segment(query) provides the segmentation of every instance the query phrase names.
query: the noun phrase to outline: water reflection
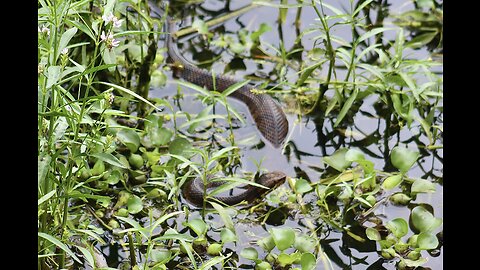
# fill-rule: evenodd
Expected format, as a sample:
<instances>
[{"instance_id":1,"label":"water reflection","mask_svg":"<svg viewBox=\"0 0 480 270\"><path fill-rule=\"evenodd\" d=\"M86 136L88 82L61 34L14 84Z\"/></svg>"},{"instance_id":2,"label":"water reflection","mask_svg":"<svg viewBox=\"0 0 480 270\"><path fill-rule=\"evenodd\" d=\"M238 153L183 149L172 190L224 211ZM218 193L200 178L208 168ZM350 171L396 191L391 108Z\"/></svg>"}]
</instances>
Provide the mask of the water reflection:
<instances>
[{"instance_id":1,"label":"water reflection","mask_svg":"<svg viewBox=\"0 0 480 270\"><path fill-rule=\"evenodd\" d=\"M286 107L290 127L289 139L283 149L276 149L261 139L245 106L232 100L232 104L247 118L247 126L235 121L233 131L238 144L242 149L241 171L256 171L259 165L269 170L282 170L291 177L301 178L311 182L316 182L330 174L321 158L330 155L340 148L358 148L365 154L367 159L373 161L377 170L391 172L396 170L391 163L390 156L393 147L400 144L419 151L421 155L416 164L409 172L410 177L428 179L438 184L436 193L419 196L416 201L425 202L434 206L438 210L434 216L442 217L443 150L439 149L428 149L429 139L419 125L409 128L401 128L402 123L394 117L391 107L372 95L359 102L354 103L341 124L334 127L338 112L334 110L325 116L326 103L318 103L318 109L301 117L294 113L299 109ZM267 32L262 38L272 46L292 53L289 59L301 64L306 54L301 52L303 48L310 50L314 45L311 39L299 34L317 17L311 9L292 9L287 12L284 24L277 23L278 9L260 7L253 12L249 12L212 30L215 33L235 34L243 28L257 29L261 22L265 22L272 26L273 31ZM239 78L246 76L276 83L277 89L289 85L289 81L299 78L290 66L277 61L253 61L252 59L229 55L224 49L213 49L203 37L185 38L179 48L187 58L204 68L211 69L218 73L230 73ZM379 258L375 241L359 242L345 231L341 232L330 228L320 231L321 245L326 255L341 269L393 269L395 266ZM237 2L206 1L205 3L191 6L184 10L185 25L189 25L198 17L204 18L217 17L240 7ZM194 134L182 133L195 141L206 142L213 147L224 147L229 144L225 139L228 135L228 125L219 119ZM374 26L384 23L392 10L406 9L406 3L377 1L363 12L367 23ZM244 233L249 231L259 234L266 231L265 226L289 225L296 228L305 229L298 220L291 220L289 209L279 209L275 214L268 217L264 226L258 225L238 230ZM175 111L185 111L191 114L199 113L204 106L189 89L182 89L183 98L174 99ZM385 205L380 206L375 212L385 220L395 217L408 218L410 211L416 204L411 203L408 208ZM153 89L150 96L164 98L171 101L177 92L177 87L171 77L166 89ZM342 221L349 223L349 232L366 239L364 227L350 216L351 219ZM274 50L268 47L261 51L257 48L252 49L251 54L253 59L265 58L271 60L268 56L274 55ZM441 252L434 253L426 265L438 269L442 269ZM384 36L378 36L374 42L381 43L386 39L394 40L395 36L389 37L387 31ZM365 63L372 63L377 60L378 54L371 54L366 57ZM426 49L415 51L416 56L429 55ZM351 31L340 32L335 33L350 39ZM343 2L330 1L339 8L343 8ZM218 107L215 112L219 114L225 114L224 108ZM301 17L301 25L294 23L296 15ZM286 106L288 96L278 100ZM392 42L384 42L383 46L387 49L391 46ZM346 76L339 68L337 76ZM441 125L441 113L435 116ZM360 49L370 45L362 42ZM354 35L360 35L355 28ZM323 227L322 222L318 222L318 226Z\"/></svg>"}]
</instances>

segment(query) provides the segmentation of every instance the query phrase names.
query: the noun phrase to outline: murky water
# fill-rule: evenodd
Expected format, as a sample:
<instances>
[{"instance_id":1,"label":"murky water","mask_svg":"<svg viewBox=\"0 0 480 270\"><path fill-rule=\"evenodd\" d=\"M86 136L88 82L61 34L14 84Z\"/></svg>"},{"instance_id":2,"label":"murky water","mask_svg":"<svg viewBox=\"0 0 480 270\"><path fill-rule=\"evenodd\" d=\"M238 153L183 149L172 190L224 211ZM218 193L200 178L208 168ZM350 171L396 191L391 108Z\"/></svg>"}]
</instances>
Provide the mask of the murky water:
<instances>
[{"instance_id":1,"label":"murky water","mask_svg":"<svg viewBox=\"0 0 480 270\"><path fill-rule=\"evenodd\" d=\"M428 139L419 132L420 127L416 127L411 130L405 128L387 140L384 139L386 124L383 118L377 116L374 104L377 100L376 95L366 98L353 119L353 123L342 129L333 128L334 118L325 117L320 124L314 117L302 117L299 122L297 115L293 113L287 114L290 130L287 149L275 149L269 143L264 143L252 120L245 105L235 100L229 102L243 114L247 122L244 126L238 121L234 121L235 142L242 148L242 171L256 172L258 164L269 171L281 170L291 177L301 177L316 183L325 169L321 158L331 154L341 147L356 147L362 150L368 159L375 163L375 168L379 170L388 170L388 165L385 161L389 152L398 142L412 149L418 149L418 141L428 145ZM278 49L281 40L287 50L292 48L297 37L296 33L310 27L317 17L313 9L307 8L302 9L300 29L295 29L294 23L297 10L292 8L288 10L285 23L279 27L277 20L279 10L272 7L258 7L236 18L231 19L222 25L224 33L235 33L244 28L251 30L257 29L262 22L271 26L272 30L262 35L261 39ZM363 246L342 233L332 231L322 242L322 247L334 265L334 269L396 269L393 263L383 263L377 253L378 246ZM150 95L172 101L176 111L184 111L194 115L200 112L205 106L197 99L194 91L182 88L183 97L174 103L173 99L177 92L177 83L170 76L166 87L161 89L152 89ZM409 176L437 181L443 177L443 152L440 148L433 156L430 151L422 156L420 164L416 164L409 172ZM275 226L276 221L270 221L264 226L248 223L238 223L236 229L240 241L238 245L230 244L225 246L237 252L250 245L249 241L267 235L268 229ZM443 190L441 184L437 184L435 194L420 194L413 203L425 203L433 206L436 217L443 218ZM196 51L192 53L192 45L202 42L200 37L193 37L187 41L183 39L180 49L184 57L195 63L210 58L199 50L200 45L195 46ZM265 63L259 66L252 60L244 60L245 69L229 74L241 79L245 75L273 73L274 64ZM202 14L203 20L208 20L210 16L222 12L225 8L225 1L207 0L196 8L197 14ZM376 209L374 213L383 215L385 221L399 216L407 220L411 209L386 204ZM204 133L190 135L209 143L215 140L222 145L229 145L224 139L229 133L225 132L212 133L208 130ZM412 5L410 1L392 1L389 13L398 13L411 9ZM443 248L437 257L427 256L430 260L423 266L435 269L443 269L442 256ZM220 61L213 64L212 69L217 73L223 73L225 66L233 57L224 52ZM282 223L286 226L309 232L295 217L289 216ZM347 40L351 39L351 29L339 27L333 32ZM409 56L421 59L428 57L429 52L425 50L412 50ZM325 1L341 10L349 8L349 1ZM312 35L305 35L302 39L302 44L306 51L313 47ZM246 5L248 1L231 1L229 9L235 10ZM244 264L246 270L252 262L239 256L238 266ZM218 120L217 125L225 130L229 129L226 121ZM295 73L291 69L287 74L287 78L295 80ZM226 111L220 106L216 106L216 113L222 114ZM193 18L187 17L183 25L191 25ZM394 41L395 35L386 33L385 37ZM178 117L178 126L185 122L185 118ZM375 143L369 143L366 137L375 138ZM267 52L275 54L271 48L265 47ZM336 76L342 78L341 69ZM442 72L441 67L437 67L435 71ZM323 269L320 263L317 269ZM386 19L386 24L392 20ZM213 214L214 219L219 217ZM178 219L177 225L182 222Z\"/></svg>"}]
</instances>

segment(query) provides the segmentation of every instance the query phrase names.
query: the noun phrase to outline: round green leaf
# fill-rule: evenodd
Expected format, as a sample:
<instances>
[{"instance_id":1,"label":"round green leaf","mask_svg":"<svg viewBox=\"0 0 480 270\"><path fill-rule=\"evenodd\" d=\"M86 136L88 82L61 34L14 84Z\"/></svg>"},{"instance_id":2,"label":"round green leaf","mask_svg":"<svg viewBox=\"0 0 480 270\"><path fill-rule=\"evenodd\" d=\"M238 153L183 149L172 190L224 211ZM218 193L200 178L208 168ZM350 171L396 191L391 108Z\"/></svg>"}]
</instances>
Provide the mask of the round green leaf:
<instances>
[{"instance_id":1,"label":"round green leaf","mask_svg":"<svg viewBox=\"0 0 480 270\"><path fill-rule=\"evenodd\" d=\"M352 161L348 161L345 156L348 150L349 149L344 148L340 148L335 152L331 155L323 158L323 161L327 164L335 169L340 172L347 168L351 165Z\"/></svg>"},{"instance_id":2,"label":"round green leaf","mask_svg":"<svg viewBox=\"0 0 480 270\"><path fill-rule=\"evenodd\" d=\"M141 198L135 195L132 195L128 198L127 203L128 212L132 214L135 214L139 212L143 209L143 204Z\"/></svg>"},{"instance_id":3,"label":"round green leaf","mask_svg":"<svg viewBox=\"0 0 480 270\"><path fill-rule=\"evenodd\" d=\"M379 232L374 228L370 228L370 227L366 229L366 235L368 239L375 241L379 241L381 240L381 236Z\"/></svg>"},{"instance_id":4,"label":"round green leaf","mask_svg":"<svg viewBox=\"0 0 480 270\"><path fill-rule=\"evenodd\" d=\"M438 227L442 224L442 220L438 218L436 218L428 211L423 207L421 206L417 206L412 210L411 214L411 218L413 226L421 232L423 232L432 231Z\"/></svg>"},{"instance_id":5,"label":"round green leaf","mask_svg":"<svg viewBox=\"0 0 480 270\"><path fill-rule=\"evenodd\" d=\"M224 247L220 244L218 243L214 243L210 245L209 245L207 249L207 254L214 256L219 255L223 248Z\"/></svg>"},{"instance_id":6,"label":"round green leaf","mask_svg":"<svg viewBox=\"0 0 480 270\"><path fill-rule=\"evenodd\" d=\"M345 154L345 159L348 161L354 162L362 160L365 160L364 154L360 150L353 148L354 149L349 149Z\"/></svg>"},{"instance_id":7,"label":"round green leaf","mask_svg":"<svg viewBox=\"0 0 480 270\"><path fill-rule=\"evenodd\" d=\"M402 237L408 233L408 223L402 218L396 218L390 221L385 225L397 238L401 238Z\"/></svg>"},{"instance_id":8,"label":"round green leaf","mask_svg":"<svg viewBox=\"0 0 480 270\"><path fill-rule=\"evenodd\" d=\"M163 127L156 129L152 129L149 133L150 139L153 146L158 147L165 145L168 143L173 135L173 133L171 130L164 127Z\"/></svg>"},{"instance_id":9,"label":"round green leaf","mask_svg":"<svg viewBox=\"0 0 480 270\"><path fill-rule=\"evenodd\" d=\"M402 147L397 146L392 149L391 156L391 160L393 165L403 173L407 172L413 165L419 157L419 153L403 147Z\"/></svg>"},{"instance_id":10,"label":"round green leaf","mask_svg":"<svg viewBox=\"0 0 480 270\"><path fill-rule=\"evenodd\" d=\"M436 191L436 189L435 184L428 180L422 179L416 179L414 183L412 184L411 188L411 192L414 193L432 193Z\"/></svg>"},{"instance_id":11,"label":"round green leaf","mask_svg":"<svg viewBox=\"0 0 480 270\"><path fill-rule=\"evenodd\" d=\"M412 198L407 195L403 193L395 193L390 197L390 201L394 204L399 205L407 205L410 201Z\"/></svg>"},{"instance_id":12,"label":"round green leaf","mask_svg":"<svg viewBox=\"0 0 480 270\"><path fill-rule=\"evenodd\" d=\"M268 252L272 250L275 246L275 243L272 236L270 235L257 241L257 244L261 247L266 251Z\"/></svg>"},{"instance_id":13,"label":"round green leaf","mask_svg":"<svg viewBox=\"0 0 480 270\"><path fill-rule=\"evenodd\" d=\"M187 153L188 150L191 149L192 146L190 142L186 139L180 137L176 137L169 145L169 153L176 155L180 155L183 156L188 157L192 154Z\"/></svg>"},{"instance_id":14,"label":"round green leaf","mask_svg":"<svg viewBox=\"0 0 480 270\"><path fill-rule=\"evenodd\" d=\"M285 267L285 266L293 264L298 258L300 254L298 253L288 254L281 252L283 253L280 253L277 259L280 265L280 266Z\"/></svg>"},{"instance_id":15,"label":"round green leaf","mask_svg":"<svg viewBox=\"0 0 480 270\"><path fill-rule=\"evenodd\" d=\"M113 185L117 184L120 180L122 177L122 173L118 170L113 170L110 174L106 180L107 183Z\"/></svg>"},{"instance_id":16,"label":"round green leaf","mask_svg":"<svg viewBox=\"0 0 480 270\"><path fill-rule=\"evenodd\" d=\"M242 257L250 260L254 260L254 261L258 259L258 253L256 249L251 247L248 247L241 250L240 255Z\"/></svg>"},{"instance_id":17,"label":"round green leaf","mask_svg":"<svg viewBox=\"0 0 480 270\"><path fill-rule=\"evenodd\" d=\"M295 233L293 229L291 228L282 228L278 229L276 228L272 228L271 233L272 236L276 246L281 251L291 247L295 241Z\"/></svg>"},{"instance_id":18,"label":"round green leaf","mask_svg":"<svg viewBox=\"0 0 480 270\"><path fill-rule=\"evenodd\" d=\"M396 175L394 175L386 178L382 184L383 189L388 190L390 190L398 186L402 181L403 176L400 174Z\"/></svg>"},{"instance_id":19,"label":"round green leaf","mask_svg":"<svg viewBox=\"0 0 480 270\"><path fill-rule=\"evenodd\" d=\"M255 270L271 270L272 268L272 266L267 262L264 261L259 263L255 266Z\"/></svg>"},{"instance_id":20,"label":"round green leaf","mask_svg":"<svg viewBox=\"0 0 480 270\"><path fill-rule=\"evenodd\" d=\"M417 240L417 244L419 249L426 250L435 249L438 245L439 244L438 240L436 236L428 232L421 232L418 236Z\"/></svg>"},{"instance_id":21,"label":"round green leaf","mask_svg":"<svg viewBox=\"0 0 480 270\"><path fill-rule=\"evenodd\" d=\"M313 189L308 181L307 181L303 179L298 179L295 183L295 189L297 193L302 194L310 191Z\"/></svg>"},{"instance_id":22,"label":"round green leaf","mask_svg":"<svg viewBox=\"0 0 480 270\"><path fill-rule=\"evenodd\" d=\"M140 146L140 138L138 134L134 131L129 129L120 129L122 130L118 131L116 135L119 141L121 142L133 153L137 151L139 146Z\"/></svg>"},{"instance_id":23,"label":"round green leaf","mask_svg":"<svg viewBox=\"0 0 480 270\"><path fill-rule=\"evenodd\" d=\"M303 253L301 257L301 261L300 263L302 268L300 269L305 270L311 270L316 268L316 260L315 256L311 253Z\"/></svg>"},{"instance_id":24,"label":"round green leaf","mask_svg":"<svg viewBox=\"0 0 480 270\"><path fill-rule=\"evenodd\" d=\"M295 237L295 241L293 245L297 250L303 253L306 252L313 252L316 246L316 244L315 240L307 235L300 235Z\"/></svg>"}]
</instances>

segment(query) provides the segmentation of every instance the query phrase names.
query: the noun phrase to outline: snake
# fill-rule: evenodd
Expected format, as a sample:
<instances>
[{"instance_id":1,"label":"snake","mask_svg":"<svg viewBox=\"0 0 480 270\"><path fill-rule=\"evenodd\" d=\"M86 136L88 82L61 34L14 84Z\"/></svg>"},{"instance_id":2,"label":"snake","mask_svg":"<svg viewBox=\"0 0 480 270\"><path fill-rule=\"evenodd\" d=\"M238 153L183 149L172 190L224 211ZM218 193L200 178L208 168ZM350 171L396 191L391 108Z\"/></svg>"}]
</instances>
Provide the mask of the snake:
<instances>
[{"instance_id":1,"label":"snake","mask_svg":"<svg viewBox=\"0 0 480 270\"><path fill-rule=\"evenodd\" d=\"M264 138L272 144L276 149L281 146L287 135L289 128L286 116L282 109L274 100L270 95L262 93L255 93L251 91L255 89L252 85L247 84L228 95L244 103L247 107L255 123L257 128ZM214 89L219 92L222 92L239 81L229 76L222 74L216 74L214 81L210 71L200 68L195 65L190 63L179 53L178 48L174 39L174 33L176 29L176 25L174 21L167 16L167 31L169 34L166 39L166 45L168 52L168 56L167 60L172 66L174 76L181 78L187 81L210 90Z\"/></svg>"},{"instance_id":2,"label":"snake","mask_svg":"<svg viewBox=\"0 0 480 270\"><path fill-rule=\"evenodd\" d=\"M285 173L278 171L274 171L261 174L255 182L269 189L266 189L258 186L250 185L244 187L246 190L236 195L224 196L218 195L210 196L214 199L228 205L235 205L245 201L248 203L253 203L256 199L260 198L268 192L280 185L285 181L286 177ZM196 178L188 182L182 187L182 194L185 199L194 205L201 206L206 198L204 191L206 191L224 183L226 181L213 182L209 182L205 188L204 184L201 178Z\"/></svg>"},{"instance_id":3,"label":"snake","mask_svg":"<svg viewBox=\"0 0 480 270\"><path fill-rule=\"evenodd\" d=\"M288 132L288 122L285 114L280 106L267 94L259 93L253 93L254 86L246 84L230 94L230 96L246 104L257 128L266 140L270 142L276 149L282 144L286 137ZM174 37L174 33L176 29L176 23L167 15L167 31L166 44L168 55L167 61L172 68L174 77L181 78L187 81L210 90L214 89L219 92L222 92L240 81L223 74L215 74L215 81L210 71L200 68L186 60L179 52ZM267 188L267 189L252 185L247 185L244 191L236 195L226 196L211 196L216 200L228 205L236 205L243 201L251 203L255 200L284 182L286 178L285 173L278 171L274 171L260 175L255 182ZM182 188L183 197L188 201L197 206L203 205L206 196L205 192L215 186L219 186L219 183L211 182L205 187L203 182L199 177L186 183Z\"/></svg>"}]
</instances>

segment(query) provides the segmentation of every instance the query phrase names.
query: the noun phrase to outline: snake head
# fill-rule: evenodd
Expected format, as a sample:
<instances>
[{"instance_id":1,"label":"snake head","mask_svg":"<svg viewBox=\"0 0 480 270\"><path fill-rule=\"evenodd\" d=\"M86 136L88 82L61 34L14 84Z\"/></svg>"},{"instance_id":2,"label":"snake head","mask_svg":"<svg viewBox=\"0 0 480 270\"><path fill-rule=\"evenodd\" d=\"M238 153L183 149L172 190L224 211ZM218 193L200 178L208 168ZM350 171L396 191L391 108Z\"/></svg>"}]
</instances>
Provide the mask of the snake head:
<instances>
[{"instance_id":1,"label":"snake head","mask_svg":"<svg viewBox=\"0 0 480 270\"><path fill-rule=\"evenodd\" d=\"M271 189L276 187L283 183L286 179L286 174L282 172L278 171L272 171L274 172L270 172L262 174L259 178L257 182L258 183L262 185Z\"/></svg>"}]
</instances>

